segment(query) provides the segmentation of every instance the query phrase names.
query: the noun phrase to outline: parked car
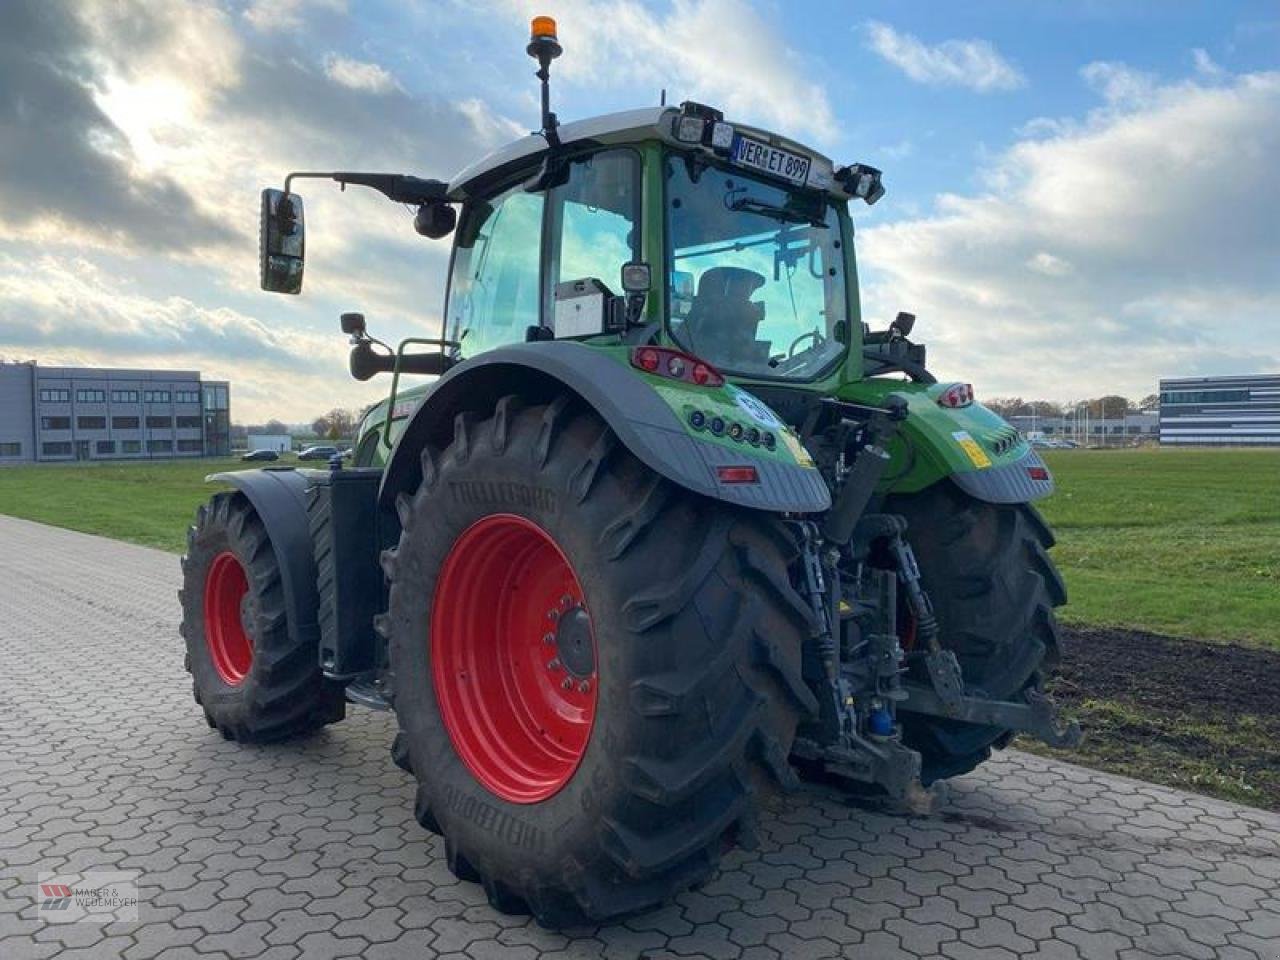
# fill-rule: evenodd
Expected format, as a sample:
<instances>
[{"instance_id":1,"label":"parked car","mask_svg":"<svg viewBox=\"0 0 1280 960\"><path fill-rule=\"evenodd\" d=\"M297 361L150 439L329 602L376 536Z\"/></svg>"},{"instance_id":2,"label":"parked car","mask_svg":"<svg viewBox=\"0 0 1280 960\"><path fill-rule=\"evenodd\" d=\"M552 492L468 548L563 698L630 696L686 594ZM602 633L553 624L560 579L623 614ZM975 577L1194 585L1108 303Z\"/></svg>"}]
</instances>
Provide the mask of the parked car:
<instances>
[{"instance_id":1,"label":"parked car","mask_svg":"<svg viewBox=\"0 0 1280 960\"><path fill-rule=\"evenodd\" d=\"M279 455L276 451L267 449L261 449L246 453L241 458L242 461L275 461L279 459Z\"/></svg>"},{"instance_id":2,"label":"parked car","mask_svg":"<svg viewBox=\"0 0 1280 960\"><path fill-rule=\"evenodd\" d=\"M322 460L326 461L335 456L339 455L337 448L333 446L313 446L304 449L298 456L298 460Z\"/></svg>"}]
</instances>

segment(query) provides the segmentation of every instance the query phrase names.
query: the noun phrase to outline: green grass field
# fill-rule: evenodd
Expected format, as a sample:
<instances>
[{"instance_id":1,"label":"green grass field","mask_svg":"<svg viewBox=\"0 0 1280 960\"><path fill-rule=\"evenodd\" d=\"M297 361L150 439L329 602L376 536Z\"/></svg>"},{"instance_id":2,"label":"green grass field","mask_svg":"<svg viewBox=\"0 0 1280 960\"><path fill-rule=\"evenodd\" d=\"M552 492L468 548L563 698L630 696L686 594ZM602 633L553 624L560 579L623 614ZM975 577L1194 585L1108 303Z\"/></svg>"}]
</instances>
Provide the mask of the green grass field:
<instances>
[{"instance_id":1,"label":"green grass field","mask_svg":"<svg viewBox=\"0 0 1280 960\"><path fill-rule=\"evenodd\" d=\"M1050 451L1049 460L1059 484L1057 495L1040 505L1060 538L1053 555L1066 576L1071 600L1064 619L1085 623L1135 627L1173 635L1240 641L1280 649L1280 451L1156 450ZM180 462L13 467L0 470L0 512L179 552L196 506L210 494L203 476L220 470L245 466L237 461L199 460Z\"/></svg>"},{"instance_id":2,"label":"green grass field","mask_svg":"<svg viewBox=\"0 0 1280 960\"><path fill-rule=\"evenodd\" d=\"M203 478L212 473L251 466L236 459L199 459L185 461L19 466L0 469L0 513L181 553L185 548L186 531L197 508L214 490Z\"/></svg>"},{"instance_id":3,"label":"green grass field","mask_svg":"<svg viewBox=\"0 0 1280 960\"><path fill-rule=\"evenodd\" d=\"M1067 581L1070 598L1064 620L1144 629L1166 634L1245 642L1280 649L1280 450L1184 450L1050 451L1049 461L1059 485L1056 494L1040 506L1059 538L1053 554Z\"/></svg>"}]
</instances>

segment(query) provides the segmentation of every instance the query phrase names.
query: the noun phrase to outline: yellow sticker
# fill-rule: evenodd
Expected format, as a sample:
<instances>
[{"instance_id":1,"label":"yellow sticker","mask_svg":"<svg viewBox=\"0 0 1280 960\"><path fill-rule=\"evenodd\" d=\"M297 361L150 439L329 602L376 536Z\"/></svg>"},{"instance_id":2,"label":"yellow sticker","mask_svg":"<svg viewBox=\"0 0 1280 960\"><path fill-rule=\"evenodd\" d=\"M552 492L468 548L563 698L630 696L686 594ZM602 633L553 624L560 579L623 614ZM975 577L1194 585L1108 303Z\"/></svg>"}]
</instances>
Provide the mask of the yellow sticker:
<instances>
[{"instance_id":1,"label":"yellow sticker","mask_svg":"<svg viewBox=\"0 0 1280 960\"><path fill-rule=\"evenodd\" d=\"M783 443L796 461L802 466L813 468L814 461L799 440L789 430L783 429L779 434Z\"/></svg>"},{"instance_id":2,"label":"yellow sticker","mask_svg":"<svg viewBox=\"0 0 1280 960\"><path fill-rule=\"evenodd\" d=\"M974 466L980 469L990 467L992 462L986 453L967 431L957 431L952 434L953 438L965 452Z\"/></svg>"}]
</instances>

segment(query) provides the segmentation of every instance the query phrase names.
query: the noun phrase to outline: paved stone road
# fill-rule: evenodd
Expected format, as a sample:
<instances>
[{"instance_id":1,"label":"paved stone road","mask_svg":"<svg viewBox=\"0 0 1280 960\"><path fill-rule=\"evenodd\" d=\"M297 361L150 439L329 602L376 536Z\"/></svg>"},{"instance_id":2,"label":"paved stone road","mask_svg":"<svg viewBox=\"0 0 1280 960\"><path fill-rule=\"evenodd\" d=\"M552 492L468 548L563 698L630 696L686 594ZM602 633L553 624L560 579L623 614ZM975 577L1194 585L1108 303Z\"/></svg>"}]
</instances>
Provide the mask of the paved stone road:
<instances>
[{"instance_id":1,"label":"paved stone road","mask_svg":"<svg viewBox=\"0 0 1280 960\"><path fill-rule=\"evenodd\" d=\"M412 821L410 780L389 762L390 718L355 709L347 721L301 743L260 748L231 745L207 728L190 698L176 631L177 559L167 554L0 517L0 960L180 957L342 958L721 957L1009 958L1280 958L1280 817L1012 752L954 784L943 810L930 817L900 818L863 812L834 797L799 796L764 819L759 849L732 854L715 880L666 909L617 926L554 933L490 910L478 886L457 882L445 867L441 845ZM37 920L36 873L90 869L140 870L140 915L137 923L51 924Z\"/></svg>"}]
</instances>

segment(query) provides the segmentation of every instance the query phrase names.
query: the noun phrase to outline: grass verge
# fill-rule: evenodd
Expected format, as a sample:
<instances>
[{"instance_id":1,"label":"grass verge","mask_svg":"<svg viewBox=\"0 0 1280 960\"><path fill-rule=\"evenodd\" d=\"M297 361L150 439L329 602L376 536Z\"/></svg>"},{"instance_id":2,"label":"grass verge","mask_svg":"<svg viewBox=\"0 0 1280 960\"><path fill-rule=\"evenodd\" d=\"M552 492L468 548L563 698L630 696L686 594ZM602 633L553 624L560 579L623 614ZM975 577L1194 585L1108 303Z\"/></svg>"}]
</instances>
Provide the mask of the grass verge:
<instances>
[{"instance_id":1,"label":"grass verge","mask_svg":"<svg viewBox=\"0 0 1280 960\"><path fill-rule=\"evenodd\" d=\"M203 482L207 474L247 466L236 459L200 459L196 460L17 466L0 469L0 513L180 553L185 549L187 527L193 522L195 510L217 487Z\"/></svg>"}]
</instances>

